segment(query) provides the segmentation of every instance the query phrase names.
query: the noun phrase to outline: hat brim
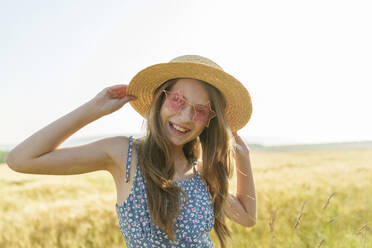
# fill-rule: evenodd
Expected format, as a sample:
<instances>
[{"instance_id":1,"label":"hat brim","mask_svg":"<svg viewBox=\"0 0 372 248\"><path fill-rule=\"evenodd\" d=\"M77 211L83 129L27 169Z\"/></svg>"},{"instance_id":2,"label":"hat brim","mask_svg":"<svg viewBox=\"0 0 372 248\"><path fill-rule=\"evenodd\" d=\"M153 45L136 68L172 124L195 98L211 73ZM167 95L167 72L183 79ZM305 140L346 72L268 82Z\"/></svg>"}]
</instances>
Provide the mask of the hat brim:
<instances>
[{"instance_id":1,"label":"hat brim","mask_svg":"<svg viewBox=\"0 0 372 248\"><path fill-rule=\"evenodd\" d=\"M224 96L227 102L227 108L225 112L225 116L229 126L232 131L236 131L245 126L251 117L252 109L251 98L249 93L245 87L239 81L229 74L216 68L198 63L182 62L172 62L153 65L144 69L135 75L130 82L126 94L135 96L138 99L130 101L131 106L141 115L145 117L147 111L151 106L155 89L168 80L176 78L191 78L200 80L209 83L218 89Z\"/></svg>"}]
</instances>

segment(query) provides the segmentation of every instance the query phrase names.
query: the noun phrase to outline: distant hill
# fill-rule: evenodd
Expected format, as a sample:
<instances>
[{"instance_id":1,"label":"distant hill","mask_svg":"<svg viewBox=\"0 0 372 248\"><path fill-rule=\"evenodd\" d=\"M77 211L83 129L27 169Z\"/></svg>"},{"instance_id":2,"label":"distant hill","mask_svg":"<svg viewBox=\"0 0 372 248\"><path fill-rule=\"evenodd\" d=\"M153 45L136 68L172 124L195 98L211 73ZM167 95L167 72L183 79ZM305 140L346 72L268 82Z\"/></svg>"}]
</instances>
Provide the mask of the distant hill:
<instances>
[{"instance_id":1,"label":"distant hill","mask_svg":"<svg viewBox=\"0 0 372 248\"><path fill-rule=\"evenodd\" d=\"M6 151L0 151L0 164L5 163L5 157L8 152Z\"/></svg>"},{"instance_id":2,"label":"distant hill","mask_svg":"<svg viewBox=\"0 0 372 248\"><path fill-rule=\"evenodd\" d=\"M248 144L249 148L253 151L284 151L307 150L333 150L344 149L342 150L349 149L372 149L372 141L360 141L358 142L346 142L332 143L310 144L304 144L288 145L266 146L258 144Z\"/></svg>"}]
</instances>

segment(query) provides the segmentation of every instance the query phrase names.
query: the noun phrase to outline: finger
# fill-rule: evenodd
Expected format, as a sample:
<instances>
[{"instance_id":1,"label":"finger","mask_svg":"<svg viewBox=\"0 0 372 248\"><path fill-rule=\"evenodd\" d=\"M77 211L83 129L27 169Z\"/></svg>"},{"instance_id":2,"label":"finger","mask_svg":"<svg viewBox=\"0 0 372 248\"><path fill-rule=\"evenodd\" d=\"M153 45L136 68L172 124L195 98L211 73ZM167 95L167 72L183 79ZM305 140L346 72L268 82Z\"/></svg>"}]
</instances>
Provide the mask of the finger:
<instances>
[{"instance_id":1,"label":"finger","mask_svg":"<svg viewBox=\"0 0 372 248\"><path fill-rule=\"evenodd\" d=\"M126 89L127 87L119 89L115 89L110 92L109 93L111 97L116 98L122 98L126 96L127 96L126 93Z\"/></svg>"},{"instance_id":2,"label":"finger","mask_svg":"<svg viewBox=\"0 0 372 248\"><path fill-rule=\"evenodd\" d=\"M128 85L121 85L123 86L119 86L111 88L110 87L110 91L113 93L124 94L124 95L126 94L127 86Z\"/></svg>"},{"instance_id":3,"label":"finger","mask_svg":"<svg viewBox=\"0 0 372 248\"><path fill-rule=\"evenodd\" d=\"M137 98L134 96L126 96L128 99L128 101L136 100Z\"/></svg>"},{"instance_id":4,"label":"finger","mask_svg":"<svg viewBox=\"0 0 372 248\"><path fill-rule=\"evenodd\" d=\"M109 87L108 88L109 91L112 92L120 92L124 90L125 91L128 86L129 85L125 85L124 84L120 85L116 85Z\"/></svg>"},{"instance_id":5,"label":"finger","mask_svg":"<svg viewBox=\"0 0 372 248\"><path fill-rule=\"evenodd\" d=\"M118 88L123 87L128 87L128 85L124 84L119 84L111 86L108 88L117 88L120 87Z\"/></svg>"},{"instance_id":6,"label":"finger","mask_svg":"<svg viewBox=\"0 0 372 248\"><path fill-rule=\"evenodd\" d=\"M137 99L135 96L125 96L118 98L122 101L127 102Z\"/></svg>"},{"instance_id":7,"label":"finger","mask_svg":"<svg viewBox=\"0 0 372 248\"><path fill-rule=\"evenodd\" d=\"M237 138L238 134L237 135L237 131L233 132L232 133L235 138Z\"/></svg>"}]
</instances>

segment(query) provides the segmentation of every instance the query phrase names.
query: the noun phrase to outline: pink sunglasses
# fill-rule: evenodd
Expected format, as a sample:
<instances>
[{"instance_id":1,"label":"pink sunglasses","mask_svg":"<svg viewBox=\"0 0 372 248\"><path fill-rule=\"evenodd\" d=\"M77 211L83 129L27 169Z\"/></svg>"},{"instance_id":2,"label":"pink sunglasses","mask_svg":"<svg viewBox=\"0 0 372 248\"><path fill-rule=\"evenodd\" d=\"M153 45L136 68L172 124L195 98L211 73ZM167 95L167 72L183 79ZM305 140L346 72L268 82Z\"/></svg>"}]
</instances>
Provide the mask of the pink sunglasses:
<instances>
[{"instance_id":1,"label":"pink sunglasses","mask_svg":"<svg viewBox=\"0 0 372 248\"><path fill-rule=\"evenodd\" d=\"M204 105L198 104L193 104L184 98L181 91L174 92L166 91L168 90L163 90L166 96L165 105L167 108L175 113L177 113L182 109L189 105L192 107L193 113L193 120L199 122L206 123L207 128L208 127L211 119L215 117L216 115L214 111L211 108L210 102L208 100L208 103Z\"/></svg>"}]
</instances>

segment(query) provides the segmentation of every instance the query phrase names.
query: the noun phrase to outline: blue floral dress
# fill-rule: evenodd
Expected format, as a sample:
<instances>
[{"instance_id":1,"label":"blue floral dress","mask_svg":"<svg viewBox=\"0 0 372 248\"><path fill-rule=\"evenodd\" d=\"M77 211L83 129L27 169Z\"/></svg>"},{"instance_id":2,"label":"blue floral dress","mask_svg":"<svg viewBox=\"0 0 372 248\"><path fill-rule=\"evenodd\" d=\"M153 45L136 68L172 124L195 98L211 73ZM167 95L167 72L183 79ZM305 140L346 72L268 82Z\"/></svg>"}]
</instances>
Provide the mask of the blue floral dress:
<instances>
[{"instance_id":1,"label":"blue floral dress","mask_svg":"<svg viewBox=\"0 0 372 248\"><path fill-rule=\"evenodd\" d=\"M158 226L153 223L148 210L146 193L144 181L139 169L137 160L136 172L130 194L126 200L120 205L116 204L116 212L118 216L120 229L126 242L127 248L159 247L163 248L190 247L214 247L209 234L214 225L214 214L211 196L195 165L194 166L196 172L193 177L183 181L175 181L174 183L183 188L188 198L188 202L181 210L175 224L175 229L176 241L170 241L167 236ZM126 182L128 182L129 176L129 170L132 152L133 136L129 137L129 143L126 170ZM183 194L180 192L181 207L185 200Z\"/></svg>"}]
</instances>

